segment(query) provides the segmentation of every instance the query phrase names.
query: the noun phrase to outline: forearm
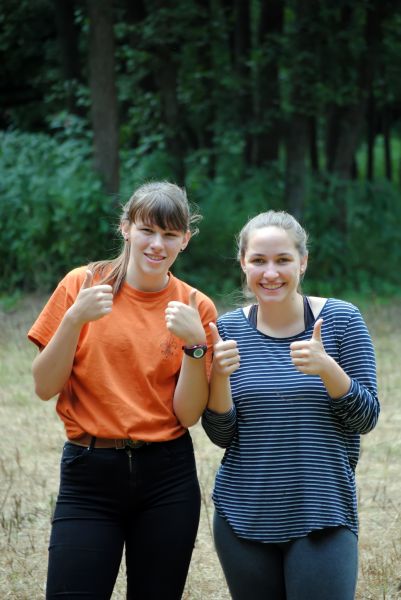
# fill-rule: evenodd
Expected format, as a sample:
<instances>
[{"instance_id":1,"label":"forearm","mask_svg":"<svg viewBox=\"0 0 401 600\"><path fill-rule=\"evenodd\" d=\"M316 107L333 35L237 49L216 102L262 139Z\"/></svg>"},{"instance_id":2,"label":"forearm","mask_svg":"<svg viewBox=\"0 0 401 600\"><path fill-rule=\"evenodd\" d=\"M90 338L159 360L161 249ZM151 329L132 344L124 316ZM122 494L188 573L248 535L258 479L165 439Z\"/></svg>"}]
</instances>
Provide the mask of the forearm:
<instances>
[{"instance_id":1,"label":"forearm","mask_svg":"<svg viewBox=\"0 0 401 600\"><path fill-rule=\"evenodd\" d=\"M180 422L183 426L188 428L197 423L207 404L209 388L207 379L205 358L197 359L184 355L181 368L180 373L175 391L173 403L175 413Z\"/></svg>"},{"instance_id":2,"label":"forearm","mask_svg":"<svg viewBox=\"0 0 401 600\"><path fill-rule=\"evenodd\" d=\"M217 373L212 367L212 372L210 382L210 388L208 404L209 409L217 413L225 413L231 410L233 404L232 399L230 381L229 376Z\"/></svg>"},{"instance_id":3,"label":"forearm","mask_svg":"<svg viewBox=\"0 0 401 600\"><path fill-rule=\"evenodd\" d=\"M324 368L320 374L322 380L330 397L334 399L340 398L345 395L349 391L351 384L351 379L340 366L332 357L328 356Z\"/></svg>"},{"instance_id":4,"label":"forearm","mask_svg":"<svg viewBox=\"0 0 401 600\"><path fill-rule=\"evenodd\" d=\"M48 400L60 392L70 375L82 325L75 322L72 318L69 312L67 312L53 337L47 345L34 360L32 369L35 385L35 392L42 400Z\"/></svg>"}]
</instances>

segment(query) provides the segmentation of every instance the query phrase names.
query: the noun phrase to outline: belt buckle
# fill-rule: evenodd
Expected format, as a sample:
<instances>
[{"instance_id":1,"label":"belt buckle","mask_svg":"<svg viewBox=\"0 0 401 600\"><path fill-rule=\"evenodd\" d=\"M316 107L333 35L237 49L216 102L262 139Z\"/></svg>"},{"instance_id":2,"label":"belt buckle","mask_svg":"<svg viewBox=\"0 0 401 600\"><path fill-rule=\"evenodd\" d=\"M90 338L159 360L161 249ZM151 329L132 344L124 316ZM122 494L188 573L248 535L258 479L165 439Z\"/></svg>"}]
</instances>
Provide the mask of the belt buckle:
<instances>
[{"instance_id":1,"label":"belt buckle","mask_svg":"<svg viewBox=\"0 0 401 600\"><path fill-rule=\"evenodd\" d=\"M126 439L128 440L124 440L124 444L126 448L127 447L135 449L139 448L146 444L147 443L141 440L136 440Z\"/></svg>"}]
</instances>

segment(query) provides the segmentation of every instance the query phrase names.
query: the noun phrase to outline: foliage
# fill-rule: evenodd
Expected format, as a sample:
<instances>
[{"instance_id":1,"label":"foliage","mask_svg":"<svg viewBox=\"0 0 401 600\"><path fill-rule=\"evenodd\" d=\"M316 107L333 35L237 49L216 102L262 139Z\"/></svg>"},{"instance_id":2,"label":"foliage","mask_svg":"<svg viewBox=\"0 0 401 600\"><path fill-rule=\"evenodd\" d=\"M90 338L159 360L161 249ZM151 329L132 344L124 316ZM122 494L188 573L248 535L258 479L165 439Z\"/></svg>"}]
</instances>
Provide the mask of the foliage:
<instances>
[{"instance_id":1,"label":"foliage","mask_svg":"<svg viewBox=\"0 0 401 600\"><path fill-rule=\"evenodd\" d=\"M27 289L50 288L64 272L75 266L85 263L112 249L113 243L113 217L112 202L102 193L100 181L94 176L90 161L90 145L83 139L67 139L63 141L40 134L10 132L0 134L0 192L1 196L0 215L2 230L0 241L0 262L2 266L2 276L0 282L0 290L9 292L17 288Z\"/></svg>"},{"instance_id":2,"label":"foliage","mask_svg":"<svg viewBox=\"0 0 401 600\"><path fill-rule=\"evenodd\" d=\"M80 123L65 116L56 122L58 133L54 136L9 132L0 135L0 217L2 224L2 235L0 239L0 263L4 265L0 282L0 291L10 294L19 289L51 289L62 275L71 268L89 261L114 255L118 250L115 233L119 216L116 200L102 194L100 181L94 176L90 161L90 141L80 134ZM302 222L310 235L310 257L305 289L311 293L344 295L352 290L367 295L389 294L399 291L399 265L401 261L401 236L396 224L401 222L401 203L398 189L384 180L375 183L361 182L345 182L328 175L312 179ZM217 175L212 180L207 174L207 156L197 152L187 158L188 175L186 185L190 199L199 209L204 218L200 226L200 234L192 238L189 250L181 255L175 267L175 273L224 303L241 289L241 276L236 257L235 238L246 221L257 213L270 209L286 209L284 202L284 173L280 165L248 170L238 158L234 144L217 164ZM123 176L120 200L123 204L136 186L147 180L172 178L168 155L161 150L144 156L139 150L122 153Z\"/></svg>"}]
</instances>

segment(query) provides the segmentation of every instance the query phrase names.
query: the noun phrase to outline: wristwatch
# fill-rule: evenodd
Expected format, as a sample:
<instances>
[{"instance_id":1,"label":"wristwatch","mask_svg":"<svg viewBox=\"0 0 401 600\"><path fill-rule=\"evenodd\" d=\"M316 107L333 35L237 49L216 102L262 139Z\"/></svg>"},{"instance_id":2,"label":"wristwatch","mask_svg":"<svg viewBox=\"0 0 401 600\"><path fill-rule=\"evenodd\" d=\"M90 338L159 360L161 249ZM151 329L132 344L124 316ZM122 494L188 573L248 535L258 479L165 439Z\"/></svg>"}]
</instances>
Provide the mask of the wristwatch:
<instances>
[{"instance_id":1,"label":"wristwatch","mask_svg":"<svg viewBox=\"0 0 401 600\"><path fill-rule=\"evenodd\" d=\"M198 345L188 346L182 346L182 348L185 354L193 358L198 359L204 357L207 351L207 345L205 344L196 344Z\"/></svg>"}]
</instances>

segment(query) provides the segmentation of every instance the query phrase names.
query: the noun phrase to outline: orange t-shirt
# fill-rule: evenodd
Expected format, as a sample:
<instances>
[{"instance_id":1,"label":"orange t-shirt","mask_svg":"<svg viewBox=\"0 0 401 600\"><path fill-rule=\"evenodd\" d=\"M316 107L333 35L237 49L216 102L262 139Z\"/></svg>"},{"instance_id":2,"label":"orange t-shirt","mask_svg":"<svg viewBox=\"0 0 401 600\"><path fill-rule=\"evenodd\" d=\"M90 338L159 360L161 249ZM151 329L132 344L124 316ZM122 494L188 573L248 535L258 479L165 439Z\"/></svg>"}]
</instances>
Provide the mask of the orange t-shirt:
<instances>
[{"instance_id":1,"label":"orange t-shirt","mask_svg":"<svg viewBox=\"0 0 401 600\"><path fill-rule=\"evenodd\" d=\"M170 274L169 283L163 290L156 292L141 292L124 283L119 293L115 296L111 313L96 321L89 322L82 327L77 347L71 374L57 400L57 412L64 423L68 439L74 439L85 433L101 438L126 438L159 441L173 439L182 435L185 430L179 422L173 410L173 398L183 356L182 340L170 333L165 324L165 309L169 301L175 300L188 304L191 287ZM56 331L66 311L74 302L85 276L85 266L69 272L58 286L28 333L28 338L39 346L46 346ZM216 320L217 312L213 302L198 290L196 297L201 318L208 340L207 366L211 366L211 341L208 323Z\"/></svg>"}]
</instances>

